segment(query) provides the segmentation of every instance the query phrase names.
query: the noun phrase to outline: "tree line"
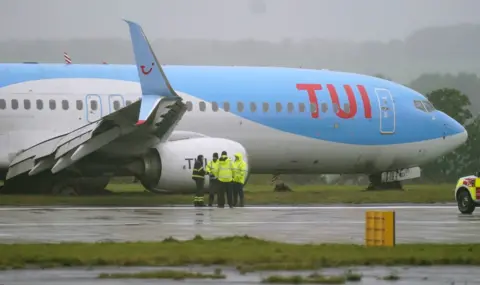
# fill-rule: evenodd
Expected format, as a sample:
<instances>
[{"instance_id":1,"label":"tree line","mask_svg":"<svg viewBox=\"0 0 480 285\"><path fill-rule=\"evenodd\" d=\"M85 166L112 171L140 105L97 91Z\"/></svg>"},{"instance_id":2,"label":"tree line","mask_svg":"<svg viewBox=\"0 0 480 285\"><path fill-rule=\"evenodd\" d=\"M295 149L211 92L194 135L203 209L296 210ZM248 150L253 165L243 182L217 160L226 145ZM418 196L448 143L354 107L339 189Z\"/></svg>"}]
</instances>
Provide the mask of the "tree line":
<instances>
[{"instance_id":1,"label":"tree line","mask_svg":"<svg viewBox=\"0 0 480 285\"><path fill-rule=\"evenodd\" d=\"M444 156L438 158L434 161L422 167L422 177L419 181L427 183L440 183L445 182L452 183L462 176L473 174L480 169L480 149L477 144L479 142L480 130L480 97L478 93L480 89L480 79L476 74L470 73L446 74L432 73L422 75L410 83L409 87L423 94L432 102L436 109L442 111L456 120L465 127L469 135L468 140L461 146L454 151ZM387 76L379 75L384 78Z\"/></svg>"},{"instance_id":2,"label":"tree line","mask_svg":"<svg viewBox=\"0 0 480 285\"><path fill-rule=\"evenodd\" d=\"M356 41L316 38L301 40L286 39L276 42L257 40L224 41L212 39L156 39L149 37L157 57L162 64L196 65L242 65L294 67L338 70L369 74L377 72L386 73L398 82L406 84L424 73L433 72L467 72L480 73L480 29L480 25L467 24L451 26L427 28L415 31L405 38L386 42L378 41L356 42ZM111 64L134 64L132 46L125 31L125 38L45 40L0 40L0 62L30 62L63 63L63 52L67 52L74 63L94 63L101 64L103 60Z\"/></svg>"}]
</instances>

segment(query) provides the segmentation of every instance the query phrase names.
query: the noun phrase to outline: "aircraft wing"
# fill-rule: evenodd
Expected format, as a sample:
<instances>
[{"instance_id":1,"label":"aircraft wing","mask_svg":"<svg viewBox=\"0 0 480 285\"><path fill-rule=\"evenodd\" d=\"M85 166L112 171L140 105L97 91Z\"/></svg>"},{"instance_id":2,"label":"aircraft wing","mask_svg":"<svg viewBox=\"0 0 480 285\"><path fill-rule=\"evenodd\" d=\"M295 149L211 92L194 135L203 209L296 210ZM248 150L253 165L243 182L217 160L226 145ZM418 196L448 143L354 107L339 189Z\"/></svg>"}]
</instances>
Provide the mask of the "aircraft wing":
<instances>
[{"instance_id":1,"label":"aircraft wing","mask_svg":"<svg viewBox=\"0 0 480 285\"><path fill-rule=\"evenodd\" d=\"M132 22L126 21L129 26L142 92L141 100L135 102L94 122L56 137L49 139L22 151L16 155L10 164L6 180L27 172L31 176L50 169L52 173L56 173L70 166L86 156L99 151L107 152L112 146L131 143L134 138L136 145L146 150L155 144L166 140L182 117L186 110L186 105L171 87L147 40L140 26ZM129 150L124 148L123 153L128 156ZM146 72L146 63L149 68Z\"/></svg>"}]
</instances>

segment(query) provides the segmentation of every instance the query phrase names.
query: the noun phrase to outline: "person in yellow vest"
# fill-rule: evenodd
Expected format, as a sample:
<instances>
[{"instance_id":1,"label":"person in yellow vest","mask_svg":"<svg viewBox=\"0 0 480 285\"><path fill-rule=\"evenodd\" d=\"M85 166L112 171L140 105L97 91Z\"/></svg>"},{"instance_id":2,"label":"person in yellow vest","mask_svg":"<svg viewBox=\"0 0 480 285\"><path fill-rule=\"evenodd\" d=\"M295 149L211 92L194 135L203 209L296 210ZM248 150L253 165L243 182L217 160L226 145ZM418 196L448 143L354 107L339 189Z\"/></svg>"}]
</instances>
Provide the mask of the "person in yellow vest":
<instances>
[{"instance_id":1,"label":"person in yellow vest","mask_svg":"<svg viewBox=\"0 0 480 285\"><path fill-rule=\"evenodd\" d=\"M219 182L218 193L218 208L224 208L225 200L225 193L227 197L227 202L230 208L233 208L232 193L233 169L233 165L231 160L227 156L227 152L223 151L219 160L218 161L218 171L216 176Z\"/></svg>"},{"instance_id":2,"label":"person in yellow vest","mask_svg":"<svg viewBox=\"0 0 480 285\"><path fill-rule=\"evenodd\" d=\"M242 153L235 153L235 160L233 163L233 204L236 208L239 199L239 206L244 208L244 195L243 188L245 181L247 173L247 163L243 159Z\"/></svg>"},{"instance_id":3,"label":"person in yellow vest","mask_svg":"<svg viewBox=\"0 0 480 285\"><path fill-rule=\"evenodd\" d=\"M206 175L204 167L204 160L203 155L198 155L196 161L195 159L194 167L192 173L192 179L195 181L196 185L196 191L194 199L194 205L195 207L200 206L204 206L204 195L203 191L205 179L205 175Z\"/></svg>"},{"instance_id":4,"label":"person in yellow vest","mask_svg":"<svg viewBox=\"0 0 480 285\"><path fill-rule=\"evenodd\" d=\"M206 167L206 171L209 176L209 201L208 205L210 208L213 204L215 197L216 193L217 195L217 202L219 201L218 194L218 180L216 176L214 175L217 173L218 165L218 153L214 152L216 153L213 153L213 160L209 161Z\"/></svg>"}]
</instances>

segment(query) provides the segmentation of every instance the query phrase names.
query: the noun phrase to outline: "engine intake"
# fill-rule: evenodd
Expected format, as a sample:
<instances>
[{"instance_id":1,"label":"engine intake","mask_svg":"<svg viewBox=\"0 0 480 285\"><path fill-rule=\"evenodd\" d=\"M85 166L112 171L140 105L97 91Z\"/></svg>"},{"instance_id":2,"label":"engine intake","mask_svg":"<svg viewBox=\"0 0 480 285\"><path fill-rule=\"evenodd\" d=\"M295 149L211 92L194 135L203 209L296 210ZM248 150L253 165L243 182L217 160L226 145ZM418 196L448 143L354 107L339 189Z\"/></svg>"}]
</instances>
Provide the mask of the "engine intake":
<instances>
[{"instance_id":1,"label":"engine intake","mask_svg":"<svg viewBox=\"0 0 480 285\"><path fill-rule=\"evenodd\" d=\"M205 166L210 160L214 152L217 152L220 157L222 151L226 151L233 162L235 153L241 153L248 165L248 155L244 147L239 143L231 140L220 138L193 138L183 140L171 141L163 143L152 149L148 153L143 159L143 170L141 175L139 175L139 179L144 187L151 192L156 193L174 192L177 193L191 193L195 191L195 182L192 180L191 175L195 159L200 154L204 156L205 160ZM205 187L208 187L209 180L207 175L206 180ZM247 178L249 171L247 170Z\"/></svg>"}]
</instances>

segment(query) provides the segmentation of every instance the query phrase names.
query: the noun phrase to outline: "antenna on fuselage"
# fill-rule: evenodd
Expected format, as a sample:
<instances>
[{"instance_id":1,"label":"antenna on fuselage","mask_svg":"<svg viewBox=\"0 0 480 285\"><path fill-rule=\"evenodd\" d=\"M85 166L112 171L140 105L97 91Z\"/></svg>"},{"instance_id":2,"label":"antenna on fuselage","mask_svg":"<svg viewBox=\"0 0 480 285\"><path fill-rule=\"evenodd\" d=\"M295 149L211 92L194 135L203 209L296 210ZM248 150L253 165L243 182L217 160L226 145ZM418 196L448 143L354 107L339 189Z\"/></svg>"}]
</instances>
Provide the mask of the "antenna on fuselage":
<instances>
[{"instance_id":1,"label":"antenna on fuselage","mask_svg":"<svg viewBox=\"0 0 480 285\"><path fill-rule=\"evenodd\" d=\"M69 55L65 52L64 53L64 60L66 64L72 64L72 61Z\"/></svg>"},{"instance_id":2,"label":"antenna on fuselage","mask_svg":"<svg viewBox=\"0 0 480 285\"><path fill-rule=\"evenodd\" d=\"M72 64L72 61L70 56L65 52L64 53L64 58L65 64ZM102 64L109 64L105 61L102 61Z\"/></svg>"}]
</instances>

